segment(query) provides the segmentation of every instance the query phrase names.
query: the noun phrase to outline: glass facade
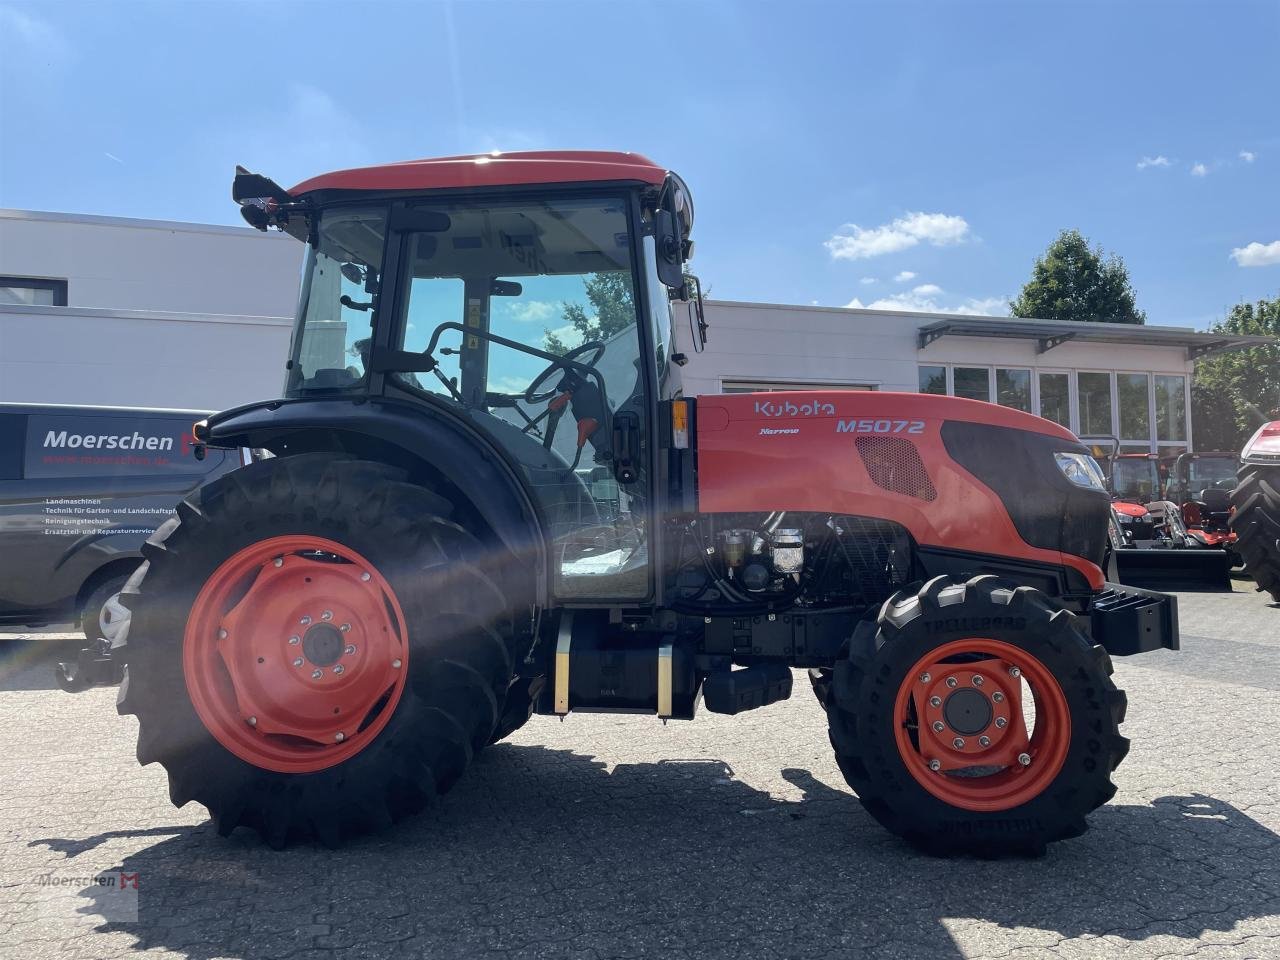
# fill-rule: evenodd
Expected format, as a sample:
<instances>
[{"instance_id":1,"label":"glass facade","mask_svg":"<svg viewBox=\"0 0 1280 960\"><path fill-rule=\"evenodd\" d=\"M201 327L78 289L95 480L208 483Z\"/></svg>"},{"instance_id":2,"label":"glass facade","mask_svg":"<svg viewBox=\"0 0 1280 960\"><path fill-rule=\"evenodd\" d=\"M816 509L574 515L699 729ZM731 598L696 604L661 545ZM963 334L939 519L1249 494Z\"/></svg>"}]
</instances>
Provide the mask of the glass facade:
<instances>
[{"instance_id":1,"label":"glass facade","mask_svg":"<svg viewBox=\"0 0 1280 960\"><path fill-rule=\"evenodd\" d=\"M1040 409L1039 415L1069 429L1071 425L1070 394L1070 374L1063 372L1041 372L1039 376Z\"/></svg>"},{"instance_id":2,"label":"glass facade","mask_svg":"<svg viewBox=\"0 0 1280 960\"><path fill-rule=\"evenodd\" d=\"M919 370L919 392L926 394L947 395L947 372L945 366L937 365L920 365Z\"/></svg>"},{"instance_id":3,"label":"glass facade","mask_svg":"<svg viewBox=\"0 0 1280 960\"><path fill-rule=\"evenodd\" d=\"M1186 441L1186 380L1185 376L1165 375L1156 375L1155 380L1155 398L1157 437L1158 441Z\"/></svg>"},{"instance_id":4,"label":"glass facade","mask_svg":"<svg viewBox=\"0 0 1280 960\"><path fill-rule=\"evenodd\" d=\"M990 388L990 371L984 367L962 367L956 366L953 371L955 396L984 401L990 401L991 397Z\"/></svg>"},{"instance_id":5,"label":"glass facade","mask_svg":"<svg viewBox=\"0 0 1280 960\"><path fill-rule=\"evenodd\" d=\"M1029 369L1009 369L997 368L996 373L996 402L1001 405L1028 412L1032 412L1031 379Z\"/></svg>"},{"instance_id":6,"label":"glass facade","mask_svg":"<svg viewBox=\"0 0 1280 960\"><path fill-rule=\"evenodd\" d=\"M1111 374L1102 372L1080 372L1078 376L1079 434L1095 436L1108 435L1113 433L1112 415Z\"/></svg>"},{"instance_id":7,"label":"glass facade","mask_svg":"<svg viewBox=\"0 0 1280 960\"><path fill-rule=\"evenodd\" d=\"M1149 398L1150 378L1148 374L1117 373L1117 394L1119 413L1120 437L1127 440L1136 439L1146 439L1150 437L1150 423Z\"/></svg>"}]
</instances>

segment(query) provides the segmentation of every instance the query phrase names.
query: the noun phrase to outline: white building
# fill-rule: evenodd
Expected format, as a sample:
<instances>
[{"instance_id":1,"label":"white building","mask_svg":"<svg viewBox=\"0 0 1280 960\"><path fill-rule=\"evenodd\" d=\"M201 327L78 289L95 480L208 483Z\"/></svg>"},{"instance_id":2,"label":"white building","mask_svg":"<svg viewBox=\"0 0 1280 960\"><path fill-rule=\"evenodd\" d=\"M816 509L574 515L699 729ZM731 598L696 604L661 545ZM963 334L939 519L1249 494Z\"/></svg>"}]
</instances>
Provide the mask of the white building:
<instances>
[{"instance_id":1,"label":"white building","mask_svg":"<svg viewBox=\"0 0 1280 960\"><path fill-rule=\"evenodd\" d=\"M305 248L292 238L247 228L19 211L0 211L0 401L219 409L279 395ZM1081 435L1118 436L1127 448L1177 452L1191 444L1190 378L1197 355L1269 341L1264 338L1221 337L1180 328L1083 323L711 301L706 306L710 342L701 354L689 350L682 373L686 394L813 388L946 392L1022 408L1060 422Z\"/></svg>"},{"instance_id":2,"label":"white building","mask_svg":"<svg viewBox=\"0 0 1280 960\"><path fill-rule=\"evenodd\" d=\"M245 228L0 209L0 401L218 409L278 395L281 388L304 247L291 238Z\"/></svg>"}]
</instances>

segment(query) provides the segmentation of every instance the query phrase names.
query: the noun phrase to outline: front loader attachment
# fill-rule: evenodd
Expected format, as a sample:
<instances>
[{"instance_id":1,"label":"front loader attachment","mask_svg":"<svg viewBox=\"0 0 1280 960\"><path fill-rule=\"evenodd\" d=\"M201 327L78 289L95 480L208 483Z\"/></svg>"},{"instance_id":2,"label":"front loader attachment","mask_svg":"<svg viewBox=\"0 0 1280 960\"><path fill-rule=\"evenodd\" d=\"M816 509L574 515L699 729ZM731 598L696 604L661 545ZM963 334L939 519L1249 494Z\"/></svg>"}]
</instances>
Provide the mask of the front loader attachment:
<instances>
[{"instance_id":1,"label":"front loader attachment","mask_svg":"<svg viewBox=\"0 0 1280 960\"><path fill-rule=\"evenodd\" d=\"M1231 556L1225 550L1188 548L1174 549L1125 548L1116 550L1115 555L1120 584L1152 590L1169 591L1231 591Z\"/></svg>"}]
</instances>

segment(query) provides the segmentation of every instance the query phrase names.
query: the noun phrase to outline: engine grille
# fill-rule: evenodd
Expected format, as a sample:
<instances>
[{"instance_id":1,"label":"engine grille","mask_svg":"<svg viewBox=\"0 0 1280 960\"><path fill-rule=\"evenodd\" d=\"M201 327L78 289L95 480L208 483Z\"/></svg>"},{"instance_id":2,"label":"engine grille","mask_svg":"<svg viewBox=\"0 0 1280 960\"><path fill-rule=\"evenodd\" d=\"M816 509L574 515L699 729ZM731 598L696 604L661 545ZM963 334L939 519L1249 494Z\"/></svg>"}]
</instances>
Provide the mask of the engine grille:
<instances>
[{"instance_id":1,"label":"engine grille","mask_svg":"<svg viewBox=\"0 0 1280 960\"><path fill-rule=\"evenodd\" d=\"M825 558L821 591L829 596L844 596L869 604L880 604L909 579L911 570L911 541L904 527L890 521L858 516L836 516L831 518L828 525L832 535L830 552Z\"/></svg>"},{"instance_id":2,"label":"engine grille","mask_svg":"<svg viewBox=\"0 0 1280 960\"><path fill-rule=\"evenodd\" d=\"M855 445L872 481L881 489L930 502L936 499L937 492L925 468L915 444L905 438L873 435L856 437Z\"/></svg>"}]
</instances>

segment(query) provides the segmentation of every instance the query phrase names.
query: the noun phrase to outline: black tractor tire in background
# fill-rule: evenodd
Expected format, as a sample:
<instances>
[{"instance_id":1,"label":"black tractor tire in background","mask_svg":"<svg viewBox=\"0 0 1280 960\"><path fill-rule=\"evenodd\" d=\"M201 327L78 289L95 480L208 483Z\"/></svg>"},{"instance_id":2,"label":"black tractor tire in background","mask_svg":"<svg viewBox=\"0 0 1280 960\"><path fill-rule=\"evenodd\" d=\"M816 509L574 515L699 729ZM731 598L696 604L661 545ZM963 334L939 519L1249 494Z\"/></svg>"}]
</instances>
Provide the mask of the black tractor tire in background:
<instances>
[{"instance_id":1,"label":"black tractor tire in background","mask_svg":"<svg viewBox=\"0 0 1280 960\"><path fill-rule=\"evenodd\" d=\"M1125 695L1112 684L1110 657L1081 631L1071 613L1054 609L1041 592L985 574L963 582L940 575L917 589L902 590L883 605L876 632L856 635L846 658L837 662L828 687L816 682L820 700L826 695L830 737L841 771L867 811L886 828L925 852L940 855L971 854L983 857L1042 854L1048 843L1077 836L1086 831L1086 815L1112 798L1116 789L1109 776L1127 753L1128 741L1118 733L1126 708ZM895 698L909 671L924 656L945 643L985 637L1015 647L1039 660L1059 683L1070 711L1070 743L1061 769L1041 793L1011 809L980 813L944 802L921 786L908 770L895 740Z\"/></svg>"},{"instance_id":2,"label":"black tractor tire in background","mask_svg":"<svg viewBox=\"0 0 1280 960\"><path fill-rule=\"evenodd\" d=\"M114 631L104 628L103 621L110 616L106 605L120 594L128 579L127 575L113 575L96 586L86 597L80 611L81 628L85 638L92 644L101 638L112 639L106 635Z\"/></svg>"},{"instance_id":3,"label":"black tractor tire in background","mask_svg":"<svg viewBox=\"0 0 1280 960\"><path fill-rule=\"evenodd\" d=\"M1273 600L1280 604L1280 466L1245 464L1238 472L1238 484L1232 494L1234 511L1228 523L1237 536L1235 551L1242 558L1246 572L1253 578L1259 590L1269 593Z\"/></svg>"},{"instance_id":4,"label":"black tractor tire in background","mask_svg":"<svg viewBox=\"0 0 1280 960\"><path fill-rule=\"evenodd\" d=\"M117 648L127 666L117 710L139 718L138 759L142 763L160 762L168 772L171 799L178 807L194 799L208 808L223 836L238 826L254 828L273 847L315 838L330 847L416 812L453 786L477 751L489 742L502 715L516 657L512 598L503 591L509 552L479 540L447 519L454 506L438 494L406 482L403 470L323 453L268 459L225 475L190 495L144 547L145 568L128 583L122 601L132 611L126 641ZM184 635L188 614L203 585L224 560L250 544L287 535L310 535L338 542L369 561L393 589L408 628L408 672L400 698L382 730L361 751L334 766L306 773L280 773L246 762L211 735L195 710L184 676ZM449 570L450 588L437 587L441 570Z\"/></svg>"},{"instance_id":5,"label":"black tractor tire in background","mask_svg":"<svg viewBox=\"0 0 1280 960\"><path fill-rule=\"evenodd\" d=\"M497 725L489 739L489 743L496 743L511 735L524 726L533 715L537 700L546 683L546 676L528 677L514 677L507 690L503 709Z\"/></svg>"}]
</instances>

